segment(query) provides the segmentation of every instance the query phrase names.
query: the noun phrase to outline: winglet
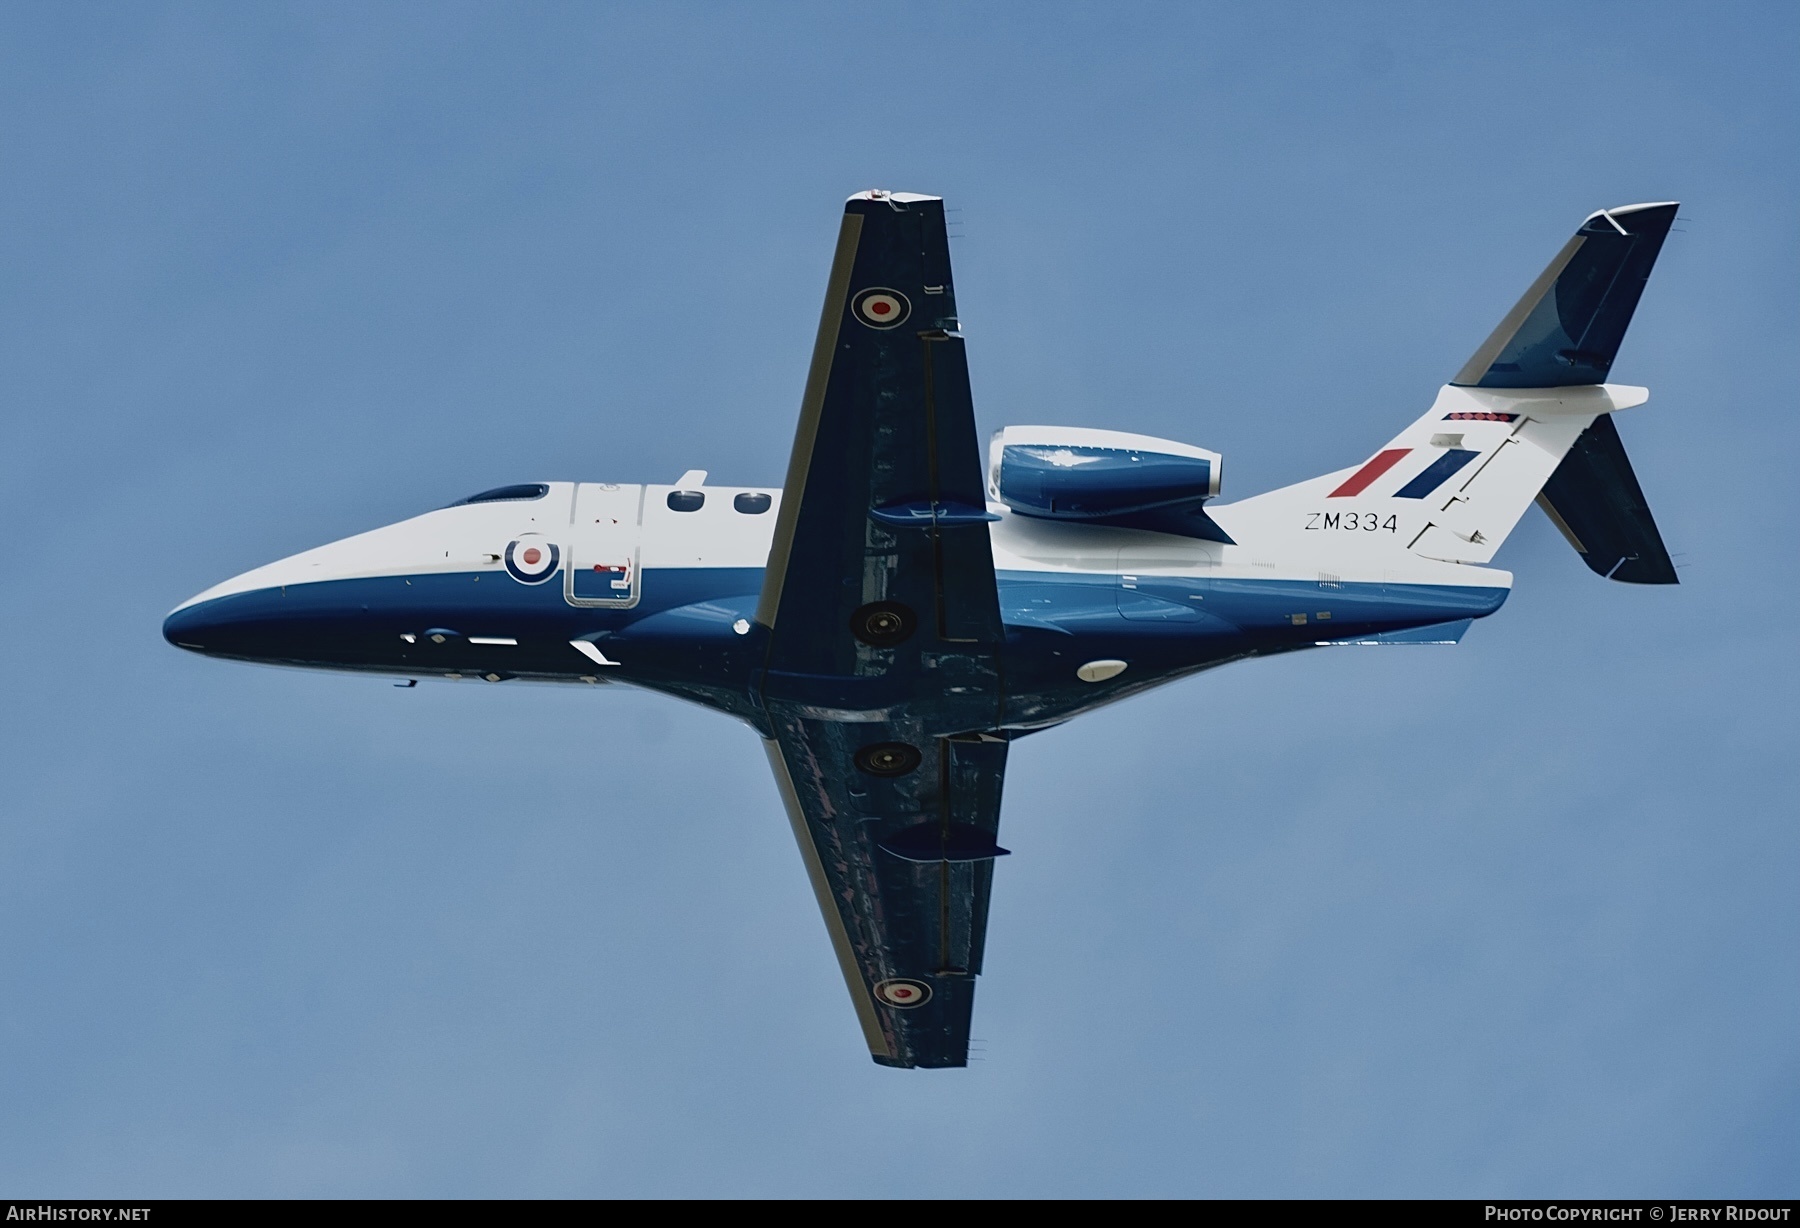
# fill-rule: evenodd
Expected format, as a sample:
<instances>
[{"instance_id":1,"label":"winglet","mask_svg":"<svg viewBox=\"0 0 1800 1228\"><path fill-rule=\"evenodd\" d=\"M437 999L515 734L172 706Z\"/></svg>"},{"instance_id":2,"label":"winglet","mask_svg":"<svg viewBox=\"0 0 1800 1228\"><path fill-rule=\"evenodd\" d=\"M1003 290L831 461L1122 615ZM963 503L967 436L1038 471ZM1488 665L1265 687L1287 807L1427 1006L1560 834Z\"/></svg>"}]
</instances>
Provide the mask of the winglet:
<instances>
[{"instance_id":1,"label":"winglet","mask_svg":"<svg viewBox=\"0 0 1800 1228\"><path fill-rule=\"evenodd\" d=\"M1480 348L1450 382L1455 385L1494 388L1557 387L1604 383L1679 206L1676 201L1619 206L1591 214Z\"/></svg>"}]
</instances>

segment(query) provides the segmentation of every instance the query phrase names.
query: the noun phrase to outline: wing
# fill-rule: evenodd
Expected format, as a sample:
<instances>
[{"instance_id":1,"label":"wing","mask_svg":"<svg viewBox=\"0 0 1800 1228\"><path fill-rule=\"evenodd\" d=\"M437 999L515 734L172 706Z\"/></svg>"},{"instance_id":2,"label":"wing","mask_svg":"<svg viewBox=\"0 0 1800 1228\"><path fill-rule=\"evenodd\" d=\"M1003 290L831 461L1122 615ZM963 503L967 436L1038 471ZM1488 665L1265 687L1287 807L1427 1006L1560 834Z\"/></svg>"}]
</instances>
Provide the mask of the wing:
<instances>
[{"instance_id":1,"label":"wing","mask_svg":"<svg viewBox=\"0 0 1800 1228\"><path fill-rule=\"evenodd\" d=\"M938 198L864 193L847 203L757 617L772 630L770 669L840 675L861 674L864 644L845 634L853 612L875 600L904 604L927 635L955 644L993 645L1001 635L983 484L966 360L956 312L942 203Z\"/></svg>"},{"instance_id":2,"label":"wing","mask_svg":"<svg viewBox=\"0 0 1800 1228\"><path fill-rule=\"evenodd\" d=\"M997 654L1002 633L966 360L958 325L941 200L905 194L863 193L847 202L757 618L768 630L768 657L757 688L771 738L770 755L872 1054L879 1063L900 1066L964 1066L975 977L980 967L1006 743L994 734L1002 698Z\"/></svg>"},{"instance_id":3,"label":"wing","mask_svg":"<svg viewBox=\"0 0 1800 1228\"><path fill-rule=\"evenodd\" d=\"M995 857L1006 854L995 843L1007 744L997 737L935 738L921 748L918 766L896 779L873 776L857 764L858 753L878 739L894 744L896 729L806 718L790 709L776 721L775 738L765 744L868 1047L877 1064L901 1067L960 1067L967 1064L975 978L981 970Z\"/></svg>"}]
</instances>

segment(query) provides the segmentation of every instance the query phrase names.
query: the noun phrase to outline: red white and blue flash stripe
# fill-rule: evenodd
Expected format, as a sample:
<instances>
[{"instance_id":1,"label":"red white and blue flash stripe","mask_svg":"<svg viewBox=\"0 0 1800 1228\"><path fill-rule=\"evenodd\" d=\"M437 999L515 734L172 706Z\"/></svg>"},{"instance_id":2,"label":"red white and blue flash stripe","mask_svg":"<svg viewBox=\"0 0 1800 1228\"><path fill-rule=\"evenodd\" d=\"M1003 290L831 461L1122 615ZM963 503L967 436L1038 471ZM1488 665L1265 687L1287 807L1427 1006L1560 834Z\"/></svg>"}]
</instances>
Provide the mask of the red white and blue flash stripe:
<instances>
[{"instance_id":1,"label":"red white and blue flash stripe","mask_svg":"<svg viewBox=\"0 0 1800 1228\"><path fill-rule=\"evenodd\" d=\"M1444 484L1481 453L1456 447L1443 450L1429 465L1394 493L1395 498L1424 499ZM1345 498L1359 495L1416 450L1410 448L1385 449L1360 468L1326 497Z\"/></svg>"}]
</instances>

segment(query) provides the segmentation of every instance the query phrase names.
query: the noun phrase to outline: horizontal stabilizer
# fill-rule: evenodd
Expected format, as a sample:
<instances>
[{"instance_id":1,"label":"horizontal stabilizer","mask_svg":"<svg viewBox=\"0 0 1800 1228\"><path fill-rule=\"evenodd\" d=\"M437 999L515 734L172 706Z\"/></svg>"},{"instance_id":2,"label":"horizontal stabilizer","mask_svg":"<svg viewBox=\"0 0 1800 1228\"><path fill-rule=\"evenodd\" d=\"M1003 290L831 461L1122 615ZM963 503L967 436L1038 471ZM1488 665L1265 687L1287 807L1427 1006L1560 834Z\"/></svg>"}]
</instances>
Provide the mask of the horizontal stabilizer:
<instances>
[{"instance_id":1,"label":"horizontal stabilizer","mask_svg":"<svg viewBox=\"0 0 1800 1228\"><path fill-rule=\"evenodd\" d=\"M1639 584L1674 584L1680 582L1610 415L1601 415L1582 433L1543 489L1537 500L1592 571L1610 579Z\"/></svg>"},{"instance_id":2,"label":"horizontal stabilizer","mask_svg":"<svg viewBox=\"0 0 1800 1228\"><path fill-rule=\"evenodd\" d=\"M1678 207L1677 203L1654 203L1605 209L1590 216L1451 382L1456 386L1491 388L1536 388L1605 383Z\"/></svg>"}]
</instances>

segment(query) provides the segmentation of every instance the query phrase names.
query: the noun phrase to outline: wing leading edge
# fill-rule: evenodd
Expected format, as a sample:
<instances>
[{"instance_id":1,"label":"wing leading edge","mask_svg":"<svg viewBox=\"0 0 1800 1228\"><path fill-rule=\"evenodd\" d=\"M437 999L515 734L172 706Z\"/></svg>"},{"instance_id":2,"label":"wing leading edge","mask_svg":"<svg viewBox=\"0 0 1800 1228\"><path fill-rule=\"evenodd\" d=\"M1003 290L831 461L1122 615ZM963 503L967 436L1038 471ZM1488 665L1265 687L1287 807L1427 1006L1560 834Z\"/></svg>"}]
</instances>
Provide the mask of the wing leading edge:
<instances>
[{"instance_id":1,"label":"wing leading edge","mask_svg":"<svg viewBox=\"0 0 1800 1228\"><path fill-rule=\"evenodd\" d=\"M934 197L865 192L847 202L758 613L770 646L759 689L770 732L769 754L872 1055L881 1065L942 1067L966 1065L974 979L981 964L1007 742L995 734L1002 694L997 653L1002 634L967 365L956 312L942 202Z\"/></svg>"}]
</instances>

